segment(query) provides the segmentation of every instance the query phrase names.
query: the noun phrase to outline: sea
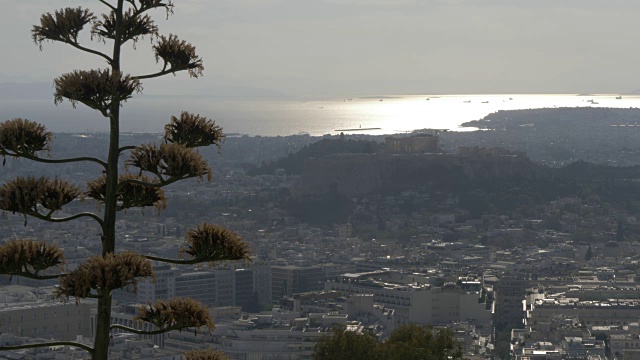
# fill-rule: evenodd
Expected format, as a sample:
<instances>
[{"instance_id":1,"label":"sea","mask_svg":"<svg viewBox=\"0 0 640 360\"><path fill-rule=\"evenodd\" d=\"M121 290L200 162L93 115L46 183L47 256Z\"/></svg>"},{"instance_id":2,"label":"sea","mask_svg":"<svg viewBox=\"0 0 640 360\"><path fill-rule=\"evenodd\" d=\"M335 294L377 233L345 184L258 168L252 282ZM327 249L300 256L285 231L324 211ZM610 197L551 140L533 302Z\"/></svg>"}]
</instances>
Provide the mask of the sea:
<instances>
[{"instance_id":1,"label":"sea","mask_svg":"<svg viewBox=\"0 0 640 360\"><path fill-rule=\"evenodd\" d=\"M445 129L453 131L467 131L476 129L459 127L464 122L480 119L491 113L501 110L565 107L595 107L640 108L640 96L575 94L503 94L499 95L394 95L321 99L279 98L182 98L146 96L132 99L124 105L122 112L121 132L161 132L169 117L186 110L212 118L223 127L225 133L237 136L283 136L301 134L320 136L327 134L336 135L340 133L377 135L403 133L421 129ZM97 113L80 105L75 109L67 102L55 106L52 101L40 100L0 100L0 120L21 117L40 122L53 132L108 132L108 121Z\"/></svg>"}]
</instances>

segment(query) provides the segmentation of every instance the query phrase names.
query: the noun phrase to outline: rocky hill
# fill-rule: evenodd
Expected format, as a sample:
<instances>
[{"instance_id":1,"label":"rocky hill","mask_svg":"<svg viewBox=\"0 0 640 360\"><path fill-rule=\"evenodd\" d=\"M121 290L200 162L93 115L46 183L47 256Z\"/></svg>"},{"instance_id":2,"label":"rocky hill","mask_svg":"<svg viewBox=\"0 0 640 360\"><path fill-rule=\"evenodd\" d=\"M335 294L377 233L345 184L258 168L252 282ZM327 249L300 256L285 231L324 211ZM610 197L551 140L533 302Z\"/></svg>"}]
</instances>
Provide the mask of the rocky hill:
<instances>
[{"instance_id":1,"label":"rocky hill","mask_svg":"<svg viewBox=\"0 0 640 360\"><path fill-rule=\"evenodd\" d=\"M425 185L445 188L472 179L480 179L521 177L530 178L538 166L523 156L469 156L453 154L350 154L329 156L308 159L305 163L303 174L292 190L294 197L313 197L328 193L336 193L347 197L386 192L390 193L412 189L418 186Z\"/></svg>"}]
</instances>

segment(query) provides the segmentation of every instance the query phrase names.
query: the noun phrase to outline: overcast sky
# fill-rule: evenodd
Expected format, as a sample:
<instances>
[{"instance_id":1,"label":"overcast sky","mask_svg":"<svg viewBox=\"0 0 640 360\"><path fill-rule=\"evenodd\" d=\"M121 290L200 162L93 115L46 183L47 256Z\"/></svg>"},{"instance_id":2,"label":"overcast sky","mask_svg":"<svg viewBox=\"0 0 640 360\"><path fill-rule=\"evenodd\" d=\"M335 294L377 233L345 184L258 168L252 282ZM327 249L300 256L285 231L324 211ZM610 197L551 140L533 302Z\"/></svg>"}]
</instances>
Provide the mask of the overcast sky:
<instances>
[{"instance_id":1,"label":"overcast sky","mask_svg":"<svg viewBox=\"0 0 640 360\"><path fill-rule=\"evenodd\" d=\"M205 77L196 83L186 81L186 76L178 76L174 86L168 80L154 80L154 86L147 85L150 92L183 93L230 88L240 89L259 88L290 95L309 96L326 96L384 94L479 93L623 93L640 88L640 30L637 25L640 14L640 1L636 0L175 0L175 15L166 20L162 12L155 13L162 33L175 33L194 44L205 61ZM37 22L41 13L67 6L89 7L96 13L104 9L96 0L0 0L0 40L3 46L0 74L0 82L49 82L60 73L74 69L105 66L100 60L85 56L62 44L46 44L42 53L30 39L30 27ZM155 64L148 51L148 42L144 42L137 53L126 51L126 71L141 72Z\"/></svg>"}]
</instances>

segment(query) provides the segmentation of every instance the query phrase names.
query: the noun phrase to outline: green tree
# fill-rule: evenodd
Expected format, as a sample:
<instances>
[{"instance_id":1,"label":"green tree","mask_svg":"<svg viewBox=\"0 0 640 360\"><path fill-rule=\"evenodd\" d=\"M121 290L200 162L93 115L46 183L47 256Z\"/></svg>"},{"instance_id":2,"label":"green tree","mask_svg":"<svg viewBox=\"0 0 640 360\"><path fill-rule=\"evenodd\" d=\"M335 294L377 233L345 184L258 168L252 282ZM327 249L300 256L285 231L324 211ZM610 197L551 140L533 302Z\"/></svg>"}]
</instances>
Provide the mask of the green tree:
<instances>
[{"instance_id":1,"label":"green tree","mask_svg":"<svg viewBox=\"0 0 640 360\"><path fill-rule=\"evenodd\" d=\"M624 241L625 239L625 225L623 221L619 220L618 220L616 232L616 241Z\"/></svg>"},{"instance_id":2,"label":"green tree","mask_svg":"<svg viewBox=\"0 0 640 360\"><path fill-rule=\"evenodd\" d=\"M336 326L331 330L330 334L322 337L319 342L315 344L313 355L313 360L368 360L377 359L376 351L378 344L375 335L368 332L358 333L351 331L347 331L345 327L341 326Z\"/></svg>"},{"instance_id":3,"label":"green tree","mask_svg":"<svg viewBox=\"0 0 640 360\"><path fill-rule=\"evenodd\" d=\"M591 245L589 245L587 250L585 254L585 261L590 261L593 255Z\"/></svg>"},{"instance_id":4,"label":"green tree","mask_svg":"<svg viewBox=\"0 0 640 360\"><path fill-rule=\"evenodd\" d=\"M584 228L577 228L575 232L572 237L574 241L581 243L590 243L594 241L594 238L593 233L591 230Z\"/></svg>"},{"instance_id":5,"label":"green tree","mask_svg":"<svg viewBox=\"0 0 640 360\"><path fill-rule=\"evenodd\" d=\"M431 327L412 324L408 324L395 329L388 340L382 343L380 352L383 359L396 360L439 360L462 359L462 352L460 344L456 342L454 332L450 329L443 329L437 330Z\"/></svg>"},{"instance_id":6,"label":"green tree","mask_svg":"<svg viewBox=\"0 0 640 360\"><path fill-rule=\"evenodd\" d=\"M494 207L490 200L489 196L482 190L478 189L461 194L459 204L460 208L467 210L472 218L480 218L482 214L490 213L494 211Z\"/></svg>"},{"instance_id":7,"label":"green tree","mask_svg":"<svg viewBox=\"0 0 640 360\"><path fill-rule=\"evenodd\" d=\"M444 286L445 282L446 282L444 278L440 277L437 277L435 280L434 286L439 287L440 287Z\"/></svg>"},{"instance_id":8,"label":"green tree","mask_svg":"<svg viewBox=\"0 0 640 360\"><path fill-rule=\"evenodd\" d=\"M456 342L453 331L449 329L443 329L437 330L432 327L413 324L407 324L395 329L387 340L379 343L374 335L367 332L360 334L350 331L345 331L345 327L335 327L329 335L323 337L314 347L313 360L450 360L457 360L462 359L462 352L460 344Z\"/></svg>"},{"instance_id":9,"label":"green tree","mask_svg":"<svg viewBox=\"0 0 640 360\"><path fill-rule=\"evenodd\" d=\"M120 146L120 108L136 93L142 92L142 80L183 72L195 78L202 75L203 63L194 46L174 35L163 36L150 15L155 10L173 14L172 0L99 0L95 3L106 11L96 16L88 8L66 8L42 15L39 25L32 27L32 38L41 47L46 42L62 43L104 60L106 69L76 70L59 76L54 82L54 102L58 104L66 99L74 106L81 104L95 110L109 122L110 136L108 151L104 159L89 157L52 159L48 156L52 135L44 126L29 120L17 118L0 123L0 156L19 157L45 163L91 162L99 166L102 174L82 188L66 180L30 177L19 177L0 186L0 209L52 222L61 223L81 218L93 218L100 233L102 251L72 271L65 273L63 252L56 245L25 239L11 242L0 247L0 273L43 279L60 278L57 297L79 301L88 298L97 298L97 319L93 346L72 342L56 342L0 347L4 350L61 345L76 346L89 352L92 359L107 359L110 331L115 328L141 334L156 334L187 327L212 327L213 323L206 308L191 299L171 299L141 308L137 318L155 325L157 330L146 332L110 323L112 290L136 285L139 278L154 277L151 260L179 264L248 259L248 247L235 233L209 223L187 231L180 256L172 259L116 251L116 219L122 211L133 208L155 207L159 210L165 209L166 201L162 187L188 178L211 179L211 169L195 148L203 146L220 145L224 137L220 128L207 118L184 112L165 126L165 134L161 144L143 144L139 146ZM150 38L158 69L143 75L125 74L121 69L121 51L125 45L134 45L143 38ZM65 205L82 198L92 199L102 206L103 213L84 212L64 217L60 211ZM91 39L96 41L95 48L82 44L79 34L88 30ZM211 352L204 352L202 356L211 358ZM197 359L197 354L190 354L190 359Z\"/></svg>"},{"instance_id":10,"label":"green tree","mask_svg":"<svg viewBox=\"0 0 640 360\"><path fill-rule=\"evenodd\" d=\"M501 359L506 360L510 359L510 345L511 333L510 329L496 329L495 352L495 359Z\"/></svg>"}]
</instances>

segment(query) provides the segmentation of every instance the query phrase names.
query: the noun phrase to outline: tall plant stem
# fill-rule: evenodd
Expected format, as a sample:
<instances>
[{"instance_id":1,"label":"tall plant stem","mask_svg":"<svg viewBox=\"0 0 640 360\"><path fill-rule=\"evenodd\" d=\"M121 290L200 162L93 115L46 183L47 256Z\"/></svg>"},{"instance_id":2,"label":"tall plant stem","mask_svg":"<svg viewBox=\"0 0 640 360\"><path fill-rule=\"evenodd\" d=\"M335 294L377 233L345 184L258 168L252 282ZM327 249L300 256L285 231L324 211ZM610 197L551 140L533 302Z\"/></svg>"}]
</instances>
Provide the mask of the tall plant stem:
<instances>
[{"instance_id":1,"label":"tall plant stem","mask_svg":"<svg viewBox=\"0 0 640 360\"><path fill-rule=\"evenodd\" d=\"M104 220L105 225L102 240L102 256L115 252L115 241L116 235L115 230L117 211L117 198L116 194L118 185L119 143L120 101L113 103L109 111L110 129L110 137L106 176L106 188ZM107 360L110 334L111 310L111 293L106 293L98 299L98 306L96 318L96 330L94 346L93 360ZM117 77L120 72L120 57L122 42L122 25L124 0L118 0L115 11L116 29L113 46L112 67L112 75Z\"/></svg>"}]
</instances>

